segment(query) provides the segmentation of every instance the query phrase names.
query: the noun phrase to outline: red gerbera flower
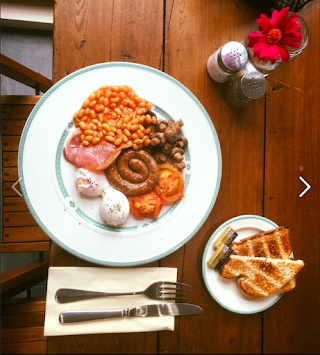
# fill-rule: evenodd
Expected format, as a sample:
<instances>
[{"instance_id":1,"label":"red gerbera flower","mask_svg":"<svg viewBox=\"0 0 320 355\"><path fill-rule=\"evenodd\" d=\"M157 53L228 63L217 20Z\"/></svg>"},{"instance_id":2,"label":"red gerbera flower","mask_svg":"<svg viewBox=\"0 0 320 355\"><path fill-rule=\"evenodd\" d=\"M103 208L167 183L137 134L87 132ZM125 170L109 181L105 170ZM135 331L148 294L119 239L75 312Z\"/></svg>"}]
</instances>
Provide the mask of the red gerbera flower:
<instances>
[{"instance_id":1,"label":"red gerbera flower","mask_svg":"<svg viewBox=\"0 0 320 355\"><path fill-rule=\"evenodd\" d=\"M289 53L286 46L293 48L299 48L302 41L302 33L297 30L303 27L296 23L300 20L295 13L291 14L288 18L289 7L285 7L279 12L275 9L270 20L266 15L262 14L260 16L256 21L259 25L259 32L251 32L248 37L248 47L253 47L253 51L254 57L258 56L259 60L265 61L270 60L273 65L278 59L280 55L282 61L285 62L289 60Z\"/></svg>"}]
</instances>

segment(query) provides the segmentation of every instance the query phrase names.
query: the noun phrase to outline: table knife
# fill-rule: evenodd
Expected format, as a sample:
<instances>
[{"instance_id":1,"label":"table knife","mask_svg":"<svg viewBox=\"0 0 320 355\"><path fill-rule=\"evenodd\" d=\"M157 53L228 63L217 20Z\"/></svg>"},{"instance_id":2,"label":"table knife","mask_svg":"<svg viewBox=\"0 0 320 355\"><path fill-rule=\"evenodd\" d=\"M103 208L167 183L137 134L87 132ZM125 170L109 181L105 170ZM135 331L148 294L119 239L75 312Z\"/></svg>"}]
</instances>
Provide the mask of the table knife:
<instances>
[{"instance_id":1,"label":"table knife","mask_svg":"<svg viewBox=\"0 0 320 355\"><path fill-rule=\"evenodd\" d=\"M144 306L125 309L94 310L82 311L79 310L75 311L64 311L60 314L59 319L62 324L71 324L75 323L99 320L115 318L128 317L152 317L175 316L200 315L203 311L201 307L195 305L182 303L180 304L171 303L167 303L163 304L148 305Z\"/></svg>"}]
</instances>

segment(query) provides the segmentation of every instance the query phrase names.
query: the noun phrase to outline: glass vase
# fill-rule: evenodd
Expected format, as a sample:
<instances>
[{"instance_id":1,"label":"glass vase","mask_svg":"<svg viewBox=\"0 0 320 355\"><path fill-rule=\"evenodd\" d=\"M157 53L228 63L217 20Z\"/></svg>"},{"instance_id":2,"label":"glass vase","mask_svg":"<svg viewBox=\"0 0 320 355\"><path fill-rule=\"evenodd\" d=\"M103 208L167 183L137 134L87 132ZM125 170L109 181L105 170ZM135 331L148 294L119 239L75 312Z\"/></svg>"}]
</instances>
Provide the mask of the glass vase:
<instances>
[{"instance_id":1,"label":"glass vase","mask_svg":"<svg viewBox=\"0 0 320 355\"><path fill-rule=\"evenodd\" d=\"M245 45L247 49L249 56L250 60L257 70L266 76L273 71L281 67L295 58L301 53L306 46L308 42L309 36L309 32L307 24L301 16L297 15L299 19L298 23L303 27L297 30L302 33L302 40L301 44L299 48L294 48L285 46L289 53L289 60L286 62L282 62L280 55L277 61L273 65L269 60L265 61L259 60L257 56L255 58L253 55L253 48L248 46L248 37L246 40ZM259 33L259 28L255 31Z\"/></svg>"}]
</instances>

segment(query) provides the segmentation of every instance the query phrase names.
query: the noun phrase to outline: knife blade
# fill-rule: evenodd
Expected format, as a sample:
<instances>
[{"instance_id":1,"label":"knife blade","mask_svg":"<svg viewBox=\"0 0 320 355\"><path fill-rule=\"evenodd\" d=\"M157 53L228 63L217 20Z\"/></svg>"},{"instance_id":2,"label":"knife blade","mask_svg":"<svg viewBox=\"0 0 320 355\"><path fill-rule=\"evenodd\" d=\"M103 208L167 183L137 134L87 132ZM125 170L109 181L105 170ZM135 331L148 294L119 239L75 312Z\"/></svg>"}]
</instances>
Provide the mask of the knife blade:
<instances>
[{"instance_id":1,"label":"knife blade","mask_svg":"<svg viewBox=\"0 0 320 355\"><path fill-rule=\"evenodd\" d=\"M65 324L69 324L99 320L116 318L127 317L153 317L176 316L198 315L203 312L202 308L196 305L181 303L182 304L169 303L162 304L148 305L144 306L125 309L94 310L80 311L81 310L73 311L63 311L59 317L60 323Z\"/></svg>"}]
</instances>

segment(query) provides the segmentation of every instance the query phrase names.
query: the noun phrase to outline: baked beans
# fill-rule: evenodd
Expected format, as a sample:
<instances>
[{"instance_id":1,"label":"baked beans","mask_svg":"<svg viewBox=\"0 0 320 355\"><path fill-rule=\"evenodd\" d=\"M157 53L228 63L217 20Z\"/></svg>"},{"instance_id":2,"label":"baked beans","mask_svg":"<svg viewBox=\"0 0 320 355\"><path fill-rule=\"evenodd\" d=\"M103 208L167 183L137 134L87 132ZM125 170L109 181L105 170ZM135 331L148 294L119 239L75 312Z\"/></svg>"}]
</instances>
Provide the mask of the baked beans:
<instances>
[{"instance_id":1,"label":"baked beans","mask_svg":"<svg viewBox=\"0 0 320 355\"><path fill-rule=\"evenodd\" d=\"M137 96L133 89L125 85L120 86L105 86L92 93L84 102L81 108L75 113L73 117L76 127L79 127L81 131L81 140L83 145L88 146L91 144L97 144L101 141L105 140L119 146L126 144L132 146L135 151L151 144L149 136L151 132L151 125L156 123L156 118L149 115L144 115L145 112L151 110L151 104L144 99Z\"/></svg>"}]
</instances>

